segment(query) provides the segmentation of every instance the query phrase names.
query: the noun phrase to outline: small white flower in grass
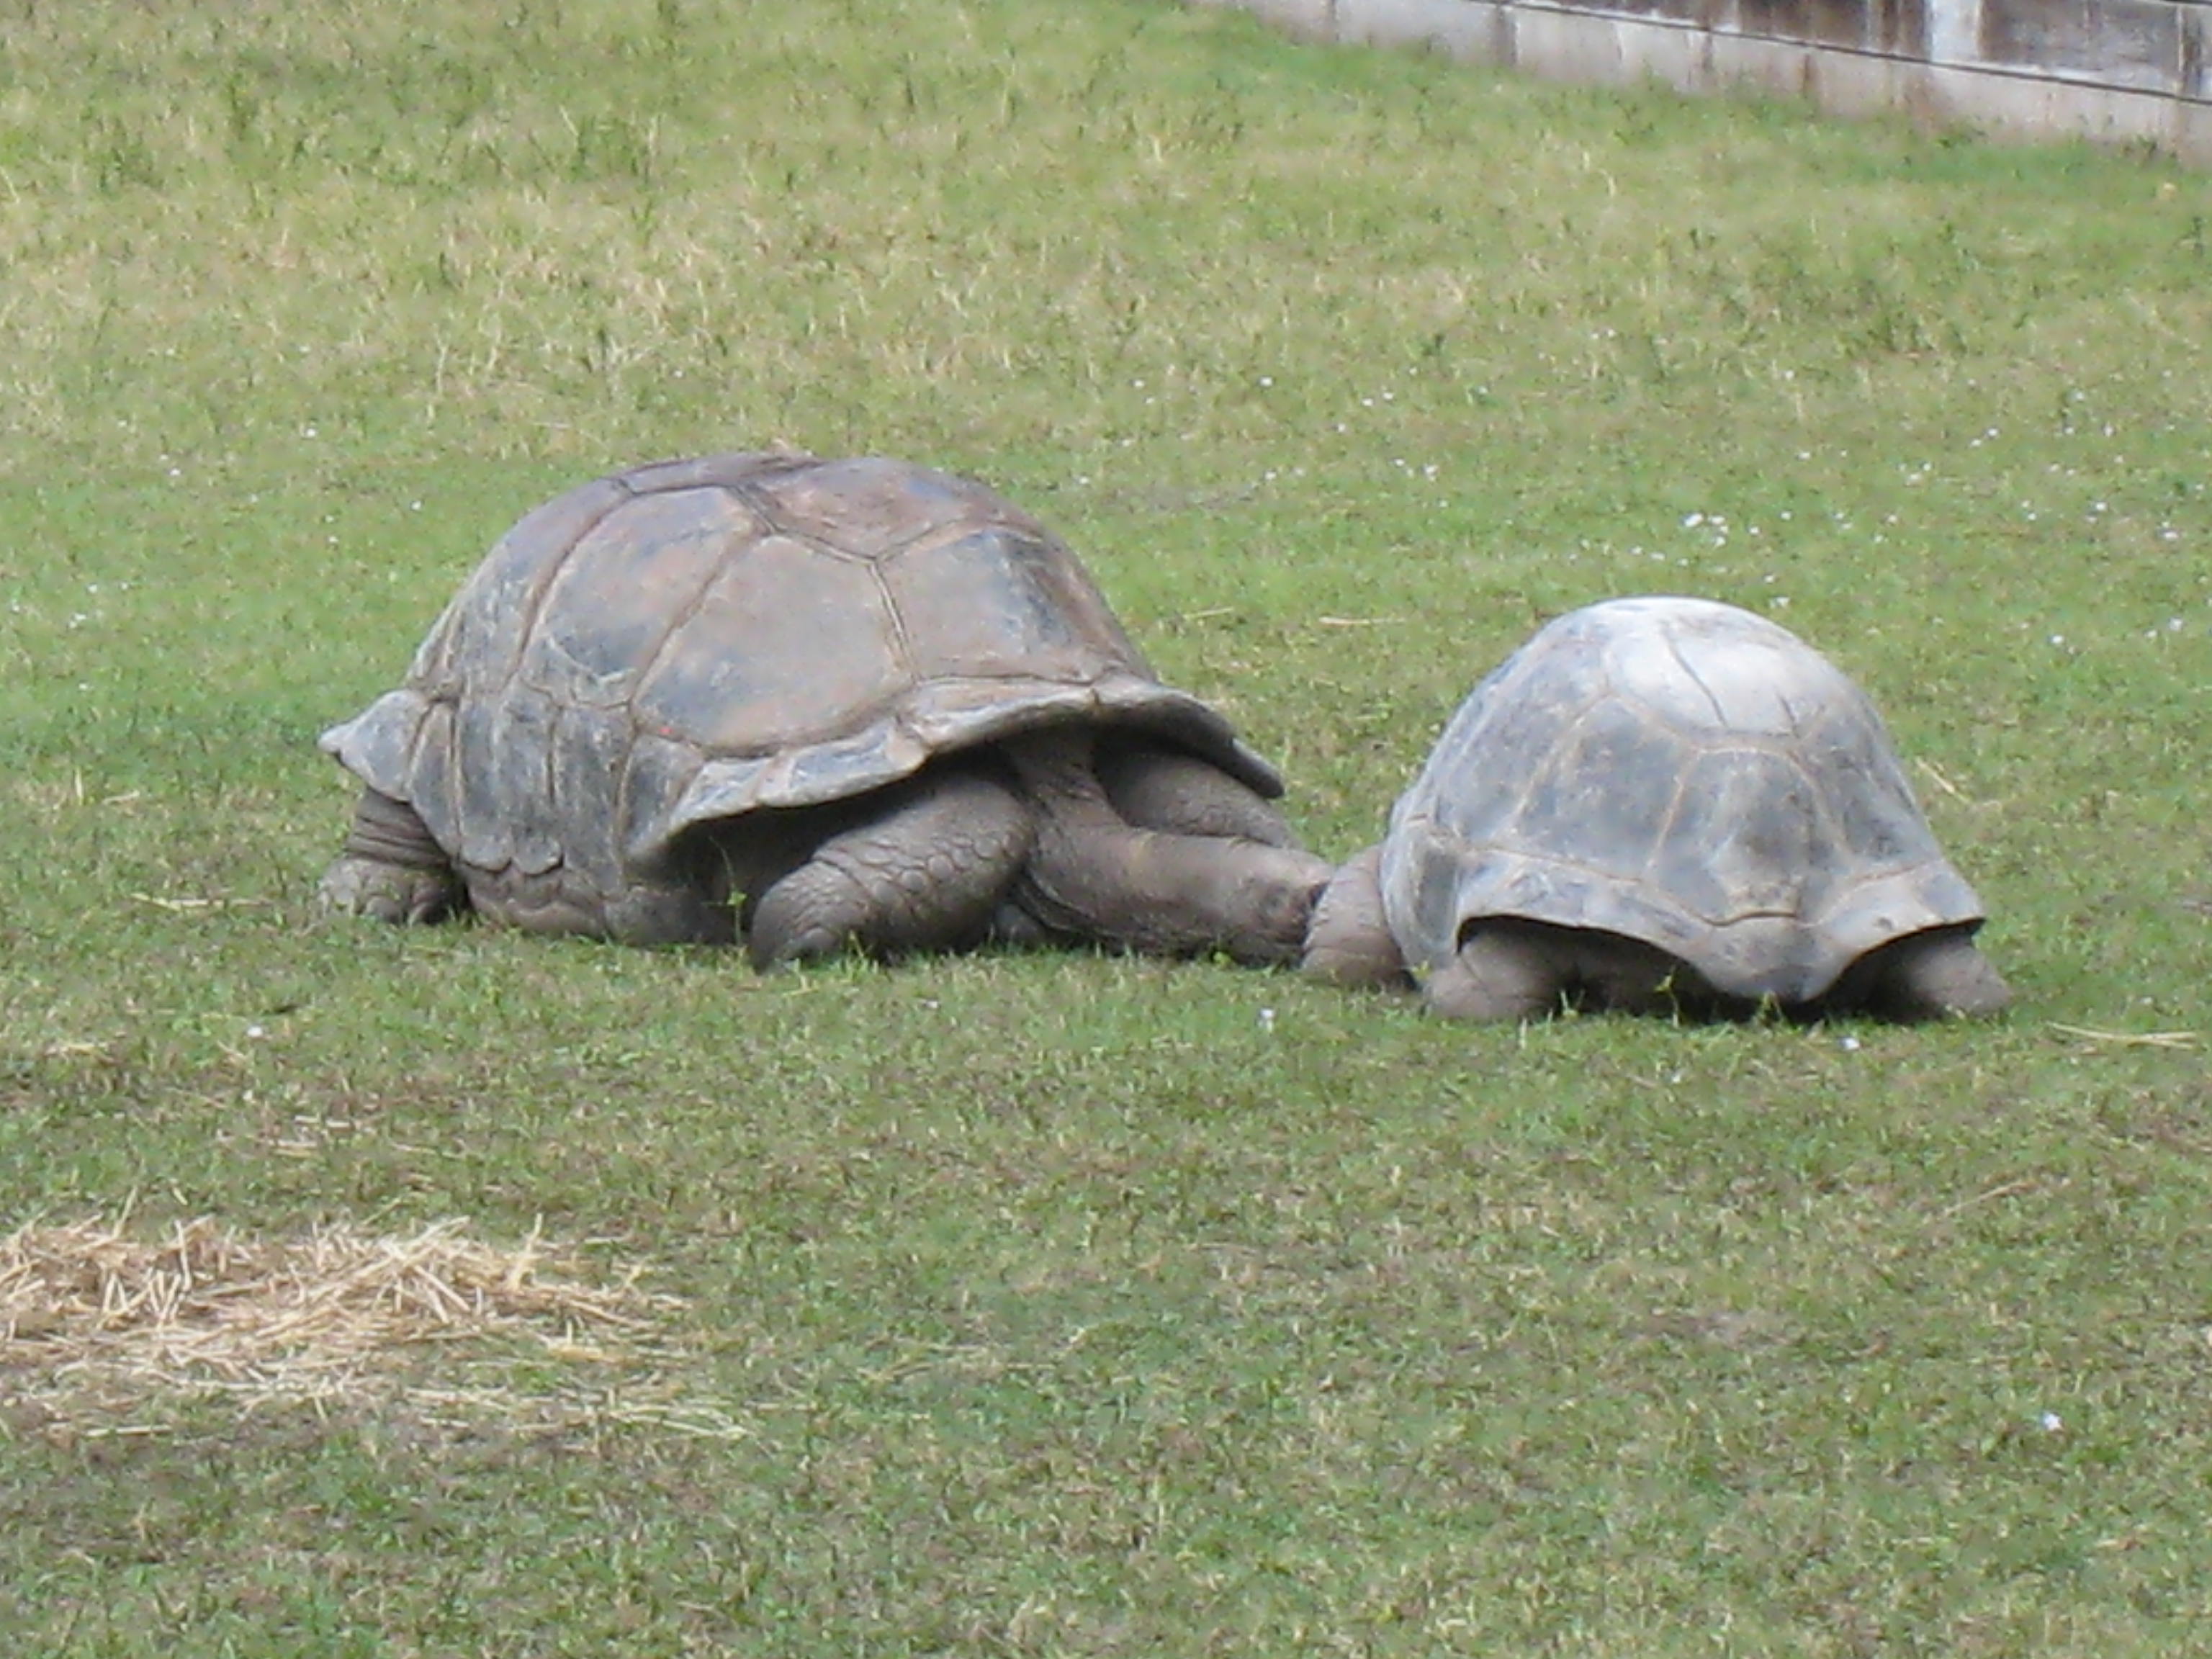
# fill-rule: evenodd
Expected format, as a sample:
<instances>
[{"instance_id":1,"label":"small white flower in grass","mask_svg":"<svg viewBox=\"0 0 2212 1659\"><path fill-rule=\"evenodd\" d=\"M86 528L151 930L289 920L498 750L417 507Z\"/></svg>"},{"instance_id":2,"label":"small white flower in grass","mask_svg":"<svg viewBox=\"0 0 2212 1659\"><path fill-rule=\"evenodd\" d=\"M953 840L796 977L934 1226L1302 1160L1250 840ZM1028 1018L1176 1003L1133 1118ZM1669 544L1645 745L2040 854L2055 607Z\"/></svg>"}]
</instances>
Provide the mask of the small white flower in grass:
<instances>
[{"instance_id":1,"label":"small white flower in grass","mask_svg":"<svg viewBox=\"0 0 2212 1659\"><path fill-rule=\"evenodd\" d=\"M2049 636L2049 644L2054 647L2062 647L2066 644L2065 636L2062 634L2055 633Z\"/></svg>"},{"instance_id":2,"label":"small white flower in grass","mask_svg":"<svg viewBox=\"0 0 2212 1659\"><path fill-rule=\"evenodd\" d=\"M1858 1052L1863 1045L1861 1040L1856 1036L1846 1035L1839 1038L1838 1046L1844 1052Z\"/></svg>"},{"instance_id":3,"label":"small white flower in grass","mask_svg":"<svg viewBox=\"0 0 2212 1659\"><path fill-rule=\"evenodd\" d=\"M1267 375L1259 376L1258 385L1263 388L1271 388L1274 383L1272 376Z\"/></svg>"},{"instance_id":4,"label":"small white flower in grass","mask_svg":"<svg viewBox=\"0 0 2212 1659\"><path fill-rule=\"evenodd\" d=\"M2057 1433L2062 1431L2064 1426L2063 1420L2057 1413L2045 1410L2039 1418L2039 1425L2045 1433Z\"/></svg>"},{"instance_id":5,"label":"small white flower in grass","mask_svg":"<svg viewBox=\"0 0 2212 1659\"><path fill-rule=\"evenodd\" d=\"M1271 1007L1262 1007L1258 1013L1258 1020L1260 1027L1263 1033L1272 1033L1275 1028L1276 1019L1276 1011Z\"/></svg>"},{"instance_id":6,"label":"small white flower in grass","mask_svg":"<svg viewBox=\"0 0 2212 1659\"><path fill-rule=\"evenodd\" d=\"M1683 527L1686 529L1696 529L1706 522L1703 513L1693 512L1685 516L1682 521Z\"/></svg>"},{"instance_id":7,"label":"small white flower in grass","mask_svg":"<svg viewBox=\"0 0 2212 1659\"><path fill-rule=\"evenodd\" d=\"M265 1028L255 1023L246 1027L244 1035L250 1039L259 1040L266 1036Z\"/></svg>"}]
</instances>

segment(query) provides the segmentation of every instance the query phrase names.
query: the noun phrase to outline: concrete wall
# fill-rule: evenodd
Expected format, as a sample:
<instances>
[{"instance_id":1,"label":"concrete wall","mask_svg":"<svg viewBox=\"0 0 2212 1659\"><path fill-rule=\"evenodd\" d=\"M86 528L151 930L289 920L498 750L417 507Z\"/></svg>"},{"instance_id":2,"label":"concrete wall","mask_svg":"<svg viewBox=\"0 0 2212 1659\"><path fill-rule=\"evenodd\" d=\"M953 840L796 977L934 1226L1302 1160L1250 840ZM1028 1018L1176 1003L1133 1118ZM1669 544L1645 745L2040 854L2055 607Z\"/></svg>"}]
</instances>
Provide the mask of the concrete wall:
<instances>
[{"instance_id":1,"label":"concrete wall","mask_svg":"<svg viewBox=\"0 0 2212 1659\"><path fill-rule=\"evenodd\" d=\"M2201 165L2212 165L2212 0L1191 0L1191 3L1240 6L1304 39L1348 44L1416 46L1559 80L1601 84L1664 83L1684 92L1734 89L1808 99L1820 108L1850 117L1898 110L1934 126L1967 126L1996 134L2146 143Z\"/></svg>"}]
</instances>

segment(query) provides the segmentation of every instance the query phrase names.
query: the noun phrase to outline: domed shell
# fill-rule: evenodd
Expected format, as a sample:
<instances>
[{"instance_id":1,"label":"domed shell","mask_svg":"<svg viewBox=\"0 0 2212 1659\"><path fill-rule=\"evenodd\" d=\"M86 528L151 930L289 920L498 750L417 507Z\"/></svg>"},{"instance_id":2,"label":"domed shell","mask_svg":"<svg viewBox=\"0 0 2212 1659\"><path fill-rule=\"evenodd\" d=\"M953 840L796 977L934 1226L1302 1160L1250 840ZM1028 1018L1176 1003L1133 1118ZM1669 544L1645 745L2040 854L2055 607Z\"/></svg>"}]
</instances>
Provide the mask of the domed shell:
<instances>
[{"instance_id":1,"label":"domed shell","mask_svg":"<svg viewBox=\"0 0 2212 1659\"><path fill-rule=\"evenodd\" d=\"M1650 597L1604 602L1554 619L1474 690L1394 811L1382 866L1386 917L1410 959L1433 967L1453 956L1466 923L1485 917L1518 917L1641 939L1686 962L1723 994L1796 1003L1819 997L1856 958L1893 939L1931 927L1981 920L1980 902L1939 849L1873 704L1834 665L1781 627L1735 607L1691 599Z\"/></svg>"},{"instance_id":2,"label":"domed shell","mask_svg":"<svg viewBox=\"0 0 2212 1659\"><path fill-rule=\"evenodd\" d=\"M1133 724L1157 731L1273 798L1281 780L1203 702L1159 684L1073 553L1036 520L981 484L898 460L740 453L650 465L574 489L523 518L495 546L433 627L403 686L323 735L320 745L373 788L412 805L444 850L466 868L537 874L562 863L611 896L653 875L681 832L702 822L850 798L908 775L937 755L1070 718Z\"/></svg>"}]
</instances>

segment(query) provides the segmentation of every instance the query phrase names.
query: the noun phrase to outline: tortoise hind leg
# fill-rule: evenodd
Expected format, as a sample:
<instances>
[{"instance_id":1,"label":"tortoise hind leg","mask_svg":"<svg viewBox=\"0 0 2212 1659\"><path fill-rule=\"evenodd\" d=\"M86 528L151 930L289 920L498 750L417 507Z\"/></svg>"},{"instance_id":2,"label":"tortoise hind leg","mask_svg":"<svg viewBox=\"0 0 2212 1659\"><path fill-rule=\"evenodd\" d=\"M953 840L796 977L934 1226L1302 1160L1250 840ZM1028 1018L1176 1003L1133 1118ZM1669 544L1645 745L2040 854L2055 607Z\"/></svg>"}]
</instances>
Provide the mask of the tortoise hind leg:
<instances>
[{"instance_id":1,"label":"tortoise hind leg","mask_svg":"<svg viewBox=\"0 0 2212 1659\"><path fill-rule=\"evenodd\" d=\"M1033 816L1027 804L1006 785L978 772L949 768L927 772L908 785L886 793L883 811L820 842L802 862L768 884L751 905L744 924L749 953L757 968L820 958L854 947L878 956L967 946L984 939L1035 838Z\"/></svg>"},{"instance_id":2,"label":"tortoise hind leg","mask_svg":"<svg viewBox=\"0 0 2212 1659\"><path fill-rule=\"evenodd\" d=\"M364 916L397 925L426 924L445 920L468 908L465 888L450 860L411 807L374 789L364 788L340 857L327 868L319 884L318 897L324 910L334 914Z\"/></svg>"},{"instance_id":3,"label":"tortoise hind leg","mask_svg":"<svg viewBox=\"0 0 2212 1659\"><path fill-rule=\"evenodd\" d=\"M1312 907L1332 873L1326 861L1302 851L1239 836L1186 834L1134 826L1118 811L1093 770L1092 733L1068 726L1025 733L1007 740L1004 749L1036 811L1036 842L1016 893L1022 908L1050 932L1144 953L1186 955L1220 950L1239 962L1255 964L1294 963L1303 948Z\"/></svg>"},{"instance_id":4,"label":"tortoise hind leg","mask_svg":"<svg viewBox=\"0 0 2212 1659\"><path fill-rule=\"evenodd\" d=\"M1300 843L1285 818L1273 804L1220 768L1183 751L1117 736L1097 742L1093 768L1114 808L1133 826L1185 835L1234 838L1295 849Z\"/></svg>"},{"instance_id":5,"label":"tortoise hind leg","mask_svg":"<svg viewBox=\"0 0 2212 1659\"><path fill-rule=\"evenodd\" d=\"M1945 927L1905 936L1860 959L1846 977L1844 999L1887 1018L1905 1020L1994 1016L2010 1004L2011 994L2002 976L1972 941L1971 928Z\"/></svg>"}]
</instances>

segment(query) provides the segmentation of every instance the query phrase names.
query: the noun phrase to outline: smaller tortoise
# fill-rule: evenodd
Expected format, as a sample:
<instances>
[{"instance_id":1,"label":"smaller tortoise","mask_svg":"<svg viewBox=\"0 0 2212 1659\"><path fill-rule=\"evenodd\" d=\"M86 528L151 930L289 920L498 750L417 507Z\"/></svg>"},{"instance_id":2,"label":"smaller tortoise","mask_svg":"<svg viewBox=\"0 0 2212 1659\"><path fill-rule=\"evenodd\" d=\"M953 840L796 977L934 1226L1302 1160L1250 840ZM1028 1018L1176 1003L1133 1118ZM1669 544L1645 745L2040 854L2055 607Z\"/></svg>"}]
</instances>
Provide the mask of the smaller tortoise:
<instances>
[{"instance_id":1,"label":"smaller tortoise","mask_svg":"<svg viewBox=\"0 0 2212 1659\"><path fill-rule=\"evenodd\" d=\"M364 785L346 847L321 884L326 907L396 922L431 921L463 908L522 928L647 943L744 943L761 966L857 949L884 955L1005 941L1085 940L1168 954L1219 950L1245 962L1293 962L1329 866L1301 849L1274 805L1282 782L1216 711L1157 681L1073 553L1033 518L978 483L895 460L747 453L659 464L581 486L526 515L494 549L431 629L405 683L321 741Z\"/></svg>"},{"instance_id":2,"label":"smaller tortoise","mask_svg":"<svg viewBox=\"0 0 2212 1659\"><path fill-rule=\"evenodd\" d=\"M1941 853L1869 699L1833 665L1786 630L1741 609L1698 599L1647 596L1598 604L1554 619L1474 689L1393 811L1386 840L1343 866L1315 913L1304 969L1338 984L1403 983L1413 970L1434 1012L1480 1020L1533 1019L1569 1001L1595 1007L1738 1014L1769 1004L1801 1017L1857 1011L1902 1018L1996 1013L2009 1000L2004 982L1971 940L1984 915L1976 895Z\"/></svg>"}]
</instances>

